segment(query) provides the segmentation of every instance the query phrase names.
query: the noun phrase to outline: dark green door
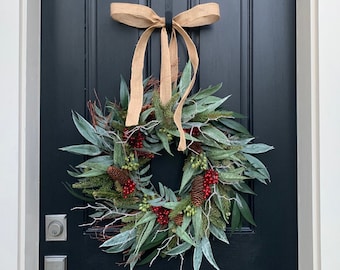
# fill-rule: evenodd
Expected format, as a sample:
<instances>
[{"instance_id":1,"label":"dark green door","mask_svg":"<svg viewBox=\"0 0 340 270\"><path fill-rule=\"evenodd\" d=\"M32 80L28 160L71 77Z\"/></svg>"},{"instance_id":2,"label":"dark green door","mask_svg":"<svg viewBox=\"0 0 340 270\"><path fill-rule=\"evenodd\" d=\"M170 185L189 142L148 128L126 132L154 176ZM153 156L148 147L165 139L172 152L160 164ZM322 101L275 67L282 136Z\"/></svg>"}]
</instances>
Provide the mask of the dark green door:
<instances>
[{"instance_id":1,"label":"dark green door","mask_svg":"<svg viewBox=\"0 0 340 270\"><path fill-rule=\"evenodd\" d=\"M246 270L297 270L296 147L295 52L295 0L219 0L221 15L221 20L211 26L190 30L193 39L197 45L200 57L200 68L196 89L223 82L223 89L220 95L232 95L227 107L249 117L244 122L258 140L275 146L275 150L261 157L271 173L272 183L267 186L255 184L254 189L258 195L249 200L258 227L246 227L231 236L229 246L214 241L214 252L218 265L223 269ZM112 100L118 97L120 74L128 80L132 55L141 30L119 24L110 18L110 4L114 0L42 0L41 146L41 239L40 244L41 270L44 255L68 255L68 270L99 270L119 269L115 262L123 261L121 257L105 254L98 249L99 244L78 225L84 222L86 213L69 210L76 205L82 205L82 202L72 197L61 183L74 181L66 174L69 164L79 164L82 158L56 150L60 147L80 143L81 139L73 125L71 118L71 109L86 115L86 101L94 98L94 88L102 100L106 97ZM68 240L63 242L45 242L44 219L46 214L68 214ZM159 76L159 36L155 32L147 52L145 73ZM164 1L133 0L120 2L138 3L151 6L160 16L164 15ZM209 1L174 1L174 15L197 4ZM154 264L154 269L179 269L179 260L159 261ZM161 176L175 170L166 167L163 171L154 169L154 174ZM181 68L187 60L183 49L180 53ZM190 269L190 259L183 269ZM212 269L208 264L201 269Z\"/></svg>"}]
</instances>

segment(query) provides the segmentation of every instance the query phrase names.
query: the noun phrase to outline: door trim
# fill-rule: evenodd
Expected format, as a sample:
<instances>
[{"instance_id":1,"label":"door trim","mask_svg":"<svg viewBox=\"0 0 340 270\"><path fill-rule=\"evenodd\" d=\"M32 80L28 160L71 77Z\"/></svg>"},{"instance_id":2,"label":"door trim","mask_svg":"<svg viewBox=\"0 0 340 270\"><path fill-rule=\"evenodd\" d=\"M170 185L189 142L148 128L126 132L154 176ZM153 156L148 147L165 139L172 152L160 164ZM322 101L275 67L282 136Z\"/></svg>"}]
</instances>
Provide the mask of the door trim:
<instances>
[{"instance_id":1,"label":"door trim","mask_svg":"<svg viewBox=\"0 0 340 270\"><path fill-rule=\"evenodd\" d=\"M297 111L298 169L298 222L299 270L320 270L320 214L319 207L320 203L319 188L319 142L318 69L318 0L297 0ZM18 236L19 242L18 259L15 253L10 260L18 260L19 270L39 269L39 259L39 154L40 91L40 0L34 0L30 1L20 0L20 41L20 60L19 67L21 72L19 93L20 113L19 119L20 127L20 139L18 159L19 177L19 229Z\"/></svg>"}]
</instances>

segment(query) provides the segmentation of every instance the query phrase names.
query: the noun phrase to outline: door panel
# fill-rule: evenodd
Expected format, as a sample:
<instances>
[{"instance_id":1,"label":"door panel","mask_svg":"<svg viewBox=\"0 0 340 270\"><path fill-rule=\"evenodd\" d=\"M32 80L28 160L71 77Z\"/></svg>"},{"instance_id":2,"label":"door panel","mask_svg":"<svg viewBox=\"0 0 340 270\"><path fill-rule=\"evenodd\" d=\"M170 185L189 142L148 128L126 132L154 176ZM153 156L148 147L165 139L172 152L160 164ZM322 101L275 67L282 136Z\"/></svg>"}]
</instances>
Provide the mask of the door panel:
<instances>
[{"instance_id":1,"label":"door panel","mask_svg":"<svg viewBox=\"0 0 340 270\"><path fill-rule=\"evenodd\" d=\"M221 269L251 270L297 270L296 170L295 52L295 0L219 0L221 19L214 25L188 30L196 44L200 55L200 67L195 90L223 81L223 89L217 94L221 96L232 95L227 104L227 108L242 113L248 117L242 121L258 140L275 146L275 150L261 157L271 173L272 183L266 186L255 183L253 187L258 196L248 198L258 227L246 227L231 236L229 246L213 240L215 258ZM45 242L43 229L40 242L41 270L44 255L68 255L68 269L99 270L117 269L115 262L123 261L121 256L105 254L98 249L99 243L78 225L86 221L86 212L69 210L74 206L84 204L68 193L61 182L73 182L66 172L70 164L79 164L82 158L59 151L59 147L80 143L82 139L78 134L71 120L71 109L87 116L86 101L95 98L94 89L103 104L106 97L112 100L118 99L120 74L128 81L133 51L141 31L113 21L110 16L110 0L42 0L41 143L41 223L39 227L44 228L44 215L66 213L68 217L68 240L64 242ZM174 178L163 181L170 187L178 186L182 160L179 152L175 158L164 157L153 161L153 174L159 180L176 171ZM147 51L144 71L146 75L158 76L160 57L159 31L152 35ZM199 3L205 3L210 1L174 1L174 15ZM164 3L160 1L139 1L121 1L122 2L148 4L160 15L164 15ZM156 261L154 269L178 269L180 260ZM180 43L179 61L182 69L187 60L184 46ZM184 269L191 269L191 259L185 261ZM201 269L211 269L211 265L205 264Z\"/></svg>"}]
</instances>

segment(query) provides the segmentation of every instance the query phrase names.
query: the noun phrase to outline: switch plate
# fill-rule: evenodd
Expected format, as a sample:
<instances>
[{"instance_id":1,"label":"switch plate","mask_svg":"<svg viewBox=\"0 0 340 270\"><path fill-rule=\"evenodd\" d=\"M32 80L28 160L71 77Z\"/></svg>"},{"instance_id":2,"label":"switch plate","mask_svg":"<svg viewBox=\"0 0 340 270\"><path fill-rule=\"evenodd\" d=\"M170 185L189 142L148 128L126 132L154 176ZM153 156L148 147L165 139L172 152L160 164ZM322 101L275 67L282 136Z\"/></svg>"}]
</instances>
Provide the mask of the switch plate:
<instances>
[{"instance_id":1,"label":"switch plate","mask_svg":"<svg viewBox=\"0 0 340 270\"><path fill-rule=\"evenodd\" d=\"M63 255L55 255L53 256L45 256L44 259L44 270L67 270L67 256Z\"/></svg>"},{"instance_id":2,"label":"switch plate","mask_svg":"<svg viewBox=\"0 0 340 270\"><path fill-rule=\"evenodd\" d=\"M48 241L66 241L67 239L67 215L65 214L58 214L56 215L46 215L45 218L45 240Z\"/></svg>"}]
</instances>

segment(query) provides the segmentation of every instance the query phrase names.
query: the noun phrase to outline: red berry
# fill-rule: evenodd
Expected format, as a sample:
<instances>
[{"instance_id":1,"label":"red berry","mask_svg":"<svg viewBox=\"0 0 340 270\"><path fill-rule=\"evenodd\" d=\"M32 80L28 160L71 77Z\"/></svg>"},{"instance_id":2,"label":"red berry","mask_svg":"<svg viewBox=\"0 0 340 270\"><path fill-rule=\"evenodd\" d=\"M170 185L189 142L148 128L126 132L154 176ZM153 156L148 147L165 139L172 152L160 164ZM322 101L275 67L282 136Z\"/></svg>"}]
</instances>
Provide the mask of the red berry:
<instances>
[{"instance_id":1,"label":"red berry","mask_svg":"<svg viewBox=\"0 0 340 270\"><path fill-rule=\"evenodd\" d=\"M129 178L123 186L123 189L122 194L123 192L123 197L126 198L135 191L136 184L130 179Z\"/></svg>"}]
</instances>

